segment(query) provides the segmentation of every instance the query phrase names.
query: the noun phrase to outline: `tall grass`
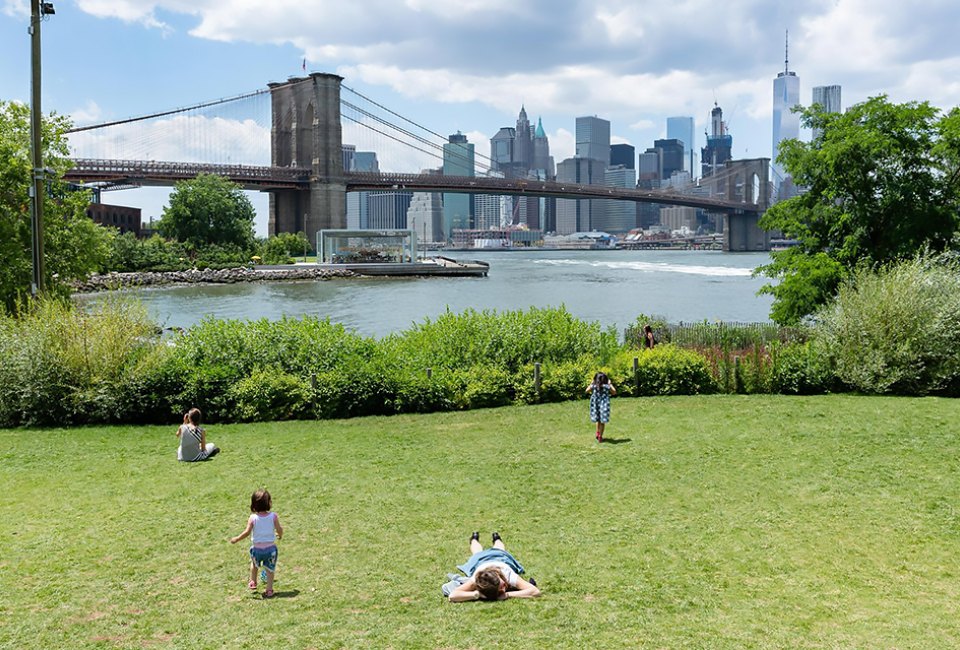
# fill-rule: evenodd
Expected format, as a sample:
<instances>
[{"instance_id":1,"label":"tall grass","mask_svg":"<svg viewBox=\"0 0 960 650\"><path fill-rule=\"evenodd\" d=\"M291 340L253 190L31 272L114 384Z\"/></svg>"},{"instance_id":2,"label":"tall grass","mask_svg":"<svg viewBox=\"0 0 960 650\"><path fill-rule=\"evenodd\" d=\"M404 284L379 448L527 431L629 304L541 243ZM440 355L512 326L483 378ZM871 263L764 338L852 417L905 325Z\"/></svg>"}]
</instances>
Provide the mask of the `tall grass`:
<instances>
[{"instance_id":1,"label":"tall grass","mask_svg":"<svg viewBox=\"0 0 960 650\"><path fill-rule=\"evenodd\" d=\"M0 424L41 424L86 422L99 419L114 420L124 375L143 351L155 345L155 327L142 304L116 294L103 301L90 312L72 308L68 303L53 299L31 302L17 317L0 314Z\"/></svg>"}]
</instances>

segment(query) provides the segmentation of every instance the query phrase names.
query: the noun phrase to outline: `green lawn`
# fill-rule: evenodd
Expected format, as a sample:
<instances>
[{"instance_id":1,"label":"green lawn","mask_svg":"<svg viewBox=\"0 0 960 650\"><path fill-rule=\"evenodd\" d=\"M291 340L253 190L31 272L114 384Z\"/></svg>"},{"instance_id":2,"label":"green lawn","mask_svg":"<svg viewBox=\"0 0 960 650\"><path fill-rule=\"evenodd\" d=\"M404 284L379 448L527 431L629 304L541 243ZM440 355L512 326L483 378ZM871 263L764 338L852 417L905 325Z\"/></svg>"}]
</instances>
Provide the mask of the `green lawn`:
<instances>
[{"instance_id":1,"label":"green lawn","mask_svg":"<svg viewBox=\"0 0 960 650\"><path fill-rule=\"evenodd\" d=\"M209 426L208 437L225 450L210 463L177 464L173 421L169 426L0 431L0 648L944 648L960 646L960 441L960 400L853 397L710 396L614 400L607 444L595 443L585 402L456 413L338 421ZM439 594L445 575L466 558L468 534L498 530L545 594L537 601L449 604ZM287 533L280 546L276 599L262 601L246 588L247 546L226 541L243 530L251 491L267 486Z\"/></svg>"}]
</instances>

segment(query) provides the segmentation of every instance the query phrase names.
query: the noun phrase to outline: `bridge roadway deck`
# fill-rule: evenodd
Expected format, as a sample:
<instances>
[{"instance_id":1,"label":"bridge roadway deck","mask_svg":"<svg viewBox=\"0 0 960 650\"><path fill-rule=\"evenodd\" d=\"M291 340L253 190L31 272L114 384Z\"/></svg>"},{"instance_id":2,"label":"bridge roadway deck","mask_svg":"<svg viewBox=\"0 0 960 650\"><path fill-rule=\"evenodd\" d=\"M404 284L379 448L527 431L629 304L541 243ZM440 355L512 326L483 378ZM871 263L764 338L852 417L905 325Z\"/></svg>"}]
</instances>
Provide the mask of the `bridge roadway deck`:
<instances>
[{"instance_id":1,"label":"bridge roadway deck","mask_svg":"<svg viewBox=\"0 0 960 650\"><path fill-rule=\"evenodd\" d=\"M649 190L537 180L391 173L364 173L350 172L333 181L343 183L347 191L379 191L402 190L418 192L437 192L541 196L565 199L609 199L694 207L720 212L760 213L765 209L761 205L695 196L669 190ZM101 184L106 189L118 186L170 186L179 181L191 179L202 173L221 175L246 189L264 191L298 189L307 190L315 179L311 178L309 170L292 167L281 167L172 162L89 159L73 159L74 166L63 178L69 182Z\"/></svg>"}]
</instances>

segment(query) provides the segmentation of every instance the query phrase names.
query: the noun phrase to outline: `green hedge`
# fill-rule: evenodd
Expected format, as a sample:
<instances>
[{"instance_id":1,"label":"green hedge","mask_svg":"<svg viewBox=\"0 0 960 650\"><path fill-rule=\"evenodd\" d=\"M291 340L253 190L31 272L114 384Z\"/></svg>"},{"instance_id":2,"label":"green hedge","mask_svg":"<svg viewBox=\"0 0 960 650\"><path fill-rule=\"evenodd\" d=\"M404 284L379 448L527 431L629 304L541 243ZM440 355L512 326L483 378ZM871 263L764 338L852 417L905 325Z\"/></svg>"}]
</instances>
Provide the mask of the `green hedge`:
<instances>
[{"instance_id":1,"label":"green hedge","mask_svg":"<svg viewBox=\"0 0 960 650\"><path fill-rule=\"evenodd\" d=\"M686 349L667 343L650 350L638 350L599 323L579 321L563 308L449 313L380 340L364 337L329 321L312 317L252 321L207 319L180 333L162 337L136 302L104 300L90 313L55 302L37 304L20 317L0 316L0 426L81 424L102 422L177 423L185 410L197 405L210 422L346 417L493 407L515 403L537 403L586 398L585 389L598 369L609 373L621 397L715 392L723 390L805 392L828 390L834 380L825 357L807 344L756 347L752 356L741 351L738 375L731 379L731 349ZM535 380L536 363L539 367L539 385Z\"/></svg>"}]
</instances>

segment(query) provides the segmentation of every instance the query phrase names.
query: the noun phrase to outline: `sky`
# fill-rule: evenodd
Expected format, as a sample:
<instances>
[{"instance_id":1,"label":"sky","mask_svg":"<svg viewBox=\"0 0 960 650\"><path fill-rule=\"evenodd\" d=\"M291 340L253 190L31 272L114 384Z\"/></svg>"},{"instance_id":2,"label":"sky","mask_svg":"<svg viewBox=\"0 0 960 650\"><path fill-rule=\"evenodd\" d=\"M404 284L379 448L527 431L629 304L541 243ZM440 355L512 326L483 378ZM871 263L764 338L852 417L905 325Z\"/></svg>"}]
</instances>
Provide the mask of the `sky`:
<instances>
[{"instance_id":1,"label":"sky","mask_svg":"<svg viewBox=\"0 0 960 650\"><path fill-rule=\"evenodd\" d=\"M575 117L592 114L611 121L612 141L633 144L640 152L665 135L667 116L694 116L699 150L715 102L723 109L737 159L772 156L772 81L784 67L785 34L789 32L789 68L799 76L801 104L810 104L813 86L840 84L844 108L881 93L898 102L925 100L944 110L960 104L960 48L956 44L960 5L956 0L671 0L301 0L54 0L56 13L43 23L43 111L71 115L78 125L119 119L246 93L306 71L339 73L347 86L442 135L462 130L481 154L489 155L489 140L501 126L513 126L522 105L533 123L541 117L556 162L573 155ZM30 100L29 1L0 0L0 100ZM143 208L144 221L161 214L169 190L151 189L111 193L104 200ZM414 172L419 161L407 161L379 151L383 169ZM254 192L258 234L266 235L267 198ZM155 160L178 156L178 142L156 144ZM238 149L236 161L250 155Z\"/></svg>"}]
</instances>

